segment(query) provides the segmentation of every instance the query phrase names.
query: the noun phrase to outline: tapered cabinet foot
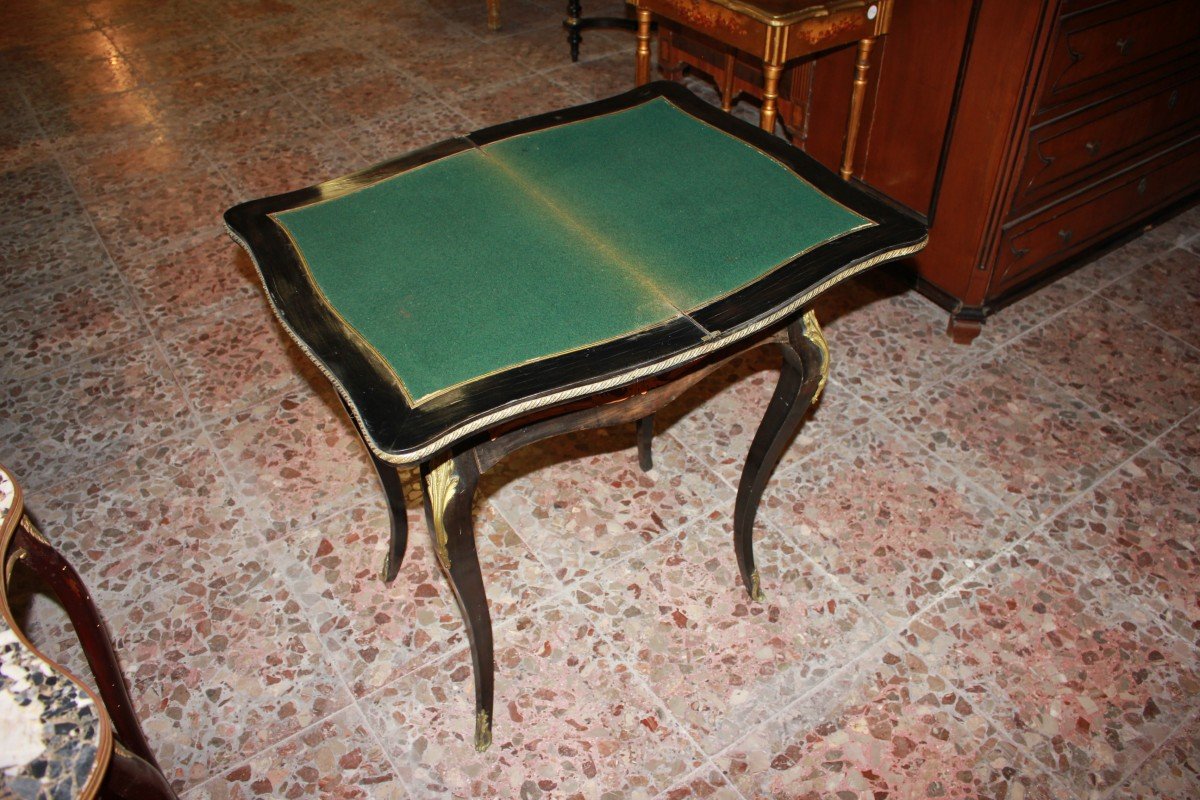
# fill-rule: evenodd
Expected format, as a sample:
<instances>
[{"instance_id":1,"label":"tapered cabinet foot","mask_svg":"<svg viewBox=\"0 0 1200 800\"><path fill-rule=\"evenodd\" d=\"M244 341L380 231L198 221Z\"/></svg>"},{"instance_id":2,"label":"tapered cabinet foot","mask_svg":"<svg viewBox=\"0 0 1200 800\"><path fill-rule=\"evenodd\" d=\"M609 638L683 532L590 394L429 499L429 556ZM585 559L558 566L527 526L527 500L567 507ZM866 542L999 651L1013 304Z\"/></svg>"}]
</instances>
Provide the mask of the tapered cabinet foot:
<instances>
[{"instance_id":1,"label":"tapered cabinet foot","mask_svg":"<svg viewBox=\"0 0 1200 800\"><path fill-rule=\"evenodd\" d=\"M654 428L654 415L652 414L637 421L637 445L640 467L644 472L653 469L653 457L652 452Z\"/></svg>"},{"instance_id":2,"label":"tapered cabinet foot","mask_svg":"<svg viewBox=\"0 0 1200 800\"><path fill-rule=\"evenodd\" d=\"M752 600L760 602L765 598L753 551L753 528L759 502L774 469L810 407L823 390L828 372L828 348L812 311L788 327L786 339L779 344L784 356L779 381L752 443L738 488L734 517L734 545L741 577Z\"/></svg>"}]
</instances>

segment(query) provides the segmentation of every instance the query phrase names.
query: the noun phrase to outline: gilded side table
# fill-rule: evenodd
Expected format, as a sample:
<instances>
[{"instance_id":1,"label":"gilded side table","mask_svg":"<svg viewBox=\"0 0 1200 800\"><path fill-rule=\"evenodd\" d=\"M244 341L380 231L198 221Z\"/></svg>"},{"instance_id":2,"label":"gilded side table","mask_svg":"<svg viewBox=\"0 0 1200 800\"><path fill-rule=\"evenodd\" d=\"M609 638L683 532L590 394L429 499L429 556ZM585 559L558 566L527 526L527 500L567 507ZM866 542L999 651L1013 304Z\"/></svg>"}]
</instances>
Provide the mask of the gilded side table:
<instances>
[{"instance_id":1,"label":"gilded side table","mask_svg":"<svg viewBox=\"0 0 1200 800\"><path fill-rule=\"evenodd\" d=\"M866 88L870 54L877 37L887 34L892 0L838 0L816 4L808 0L630 0L637 10L636 84L641 86L650 79L650 36L653 17L660 16L733 48L756 55L762 59L764 76L760 125L766 131L775 131L779 81L785 65L790 61L826 50L857 43L857 55L840 176L846 180L851 175ZM725 70L733 70L731 61Z\"/></svg>"},{"instance_id":2,"label":"gilded side table","mask_svg":"<svg viewBox=\"0 0 1200 800\"><path fill-rule=\"evenodd\" d=\"M364 440L388 497L392 529L383 578L394 580L407 544L404 498L396 465L419 465L434 550L462 611L472 647L476 697L476 747L491 744L494 676L492 628L470 515L479 476L519 447L568 431L638 421L641 463L648 464L654 412L727 358L754 346L773 345L783 353L780 381L750 450L734 508L734 551L750 597L762 598L751 542L755 511L767 479L828 374L828 349L809 305L827 288L880 262L915 252L925 244L925 228L907 215L842 181L789 144L706 104L676 84L661 82L600 102L508 123L445 141L350 176L234 207L224 217L231 234L250 252L279 321L333 383Z\"/></svg>"}]
</instances>

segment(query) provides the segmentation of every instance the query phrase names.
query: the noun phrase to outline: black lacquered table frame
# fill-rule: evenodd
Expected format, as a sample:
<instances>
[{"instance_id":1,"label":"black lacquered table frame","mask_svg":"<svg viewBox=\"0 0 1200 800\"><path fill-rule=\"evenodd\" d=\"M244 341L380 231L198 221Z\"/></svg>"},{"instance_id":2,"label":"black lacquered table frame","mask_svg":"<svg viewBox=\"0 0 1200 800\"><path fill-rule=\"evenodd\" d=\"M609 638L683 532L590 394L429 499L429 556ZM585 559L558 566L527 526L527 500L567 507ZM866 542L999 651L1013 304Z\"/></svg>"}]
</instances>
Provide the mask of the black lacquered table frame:
<instances>
[{"instance_id":1,"label":"black lacquered table frame","mask_svg":"<svg viewBox=\"0 0 1200 800\"><path fill-rule=\"evenodd\" d=\"M394 581L403 560L408 536L404 494L397 466L419 466L426 518L439 564L447 576L467 627L473 657L476 704L475 746L485 750L491 743L494 689L494 650L490 616L470 511L480 476L516 449L562 433L636 422L640 463L650 468L654 413L737 353L761 346L776 347L782 354L780 379L754 438L740 481L734 509L734 546L741 577L753 601L764 598L753 552L753 526L760 497L788 442L823 389L829 368L828 348L810 305L827 288L879 263L917 251L925 244L926 228L893 206L849 185L782 140L706 104L675 83L658 82L603 101L498 126L441 143L343 179L238 206L225 214L230 232L251 254L275 312L291 335L334 383L367 448L388 500L392 527L382 579ZM370 355L345 335L332 314L310 299L314 294L287 239L269 219L270 214L347 193L446 156L512 136L627 109L663 97L691 115L758 148L805 179L817 190L875 223L818 246L767 272L758 280L660 327L477 379L415 406L394 391ZM700 338L697 328L712 332Z\"/></svg>"},{"instance_id":2,"label":"black lacquered table frame","mask_svg":"<svg viewBox=\"0 0 1200 800\"><path fill-rule=\"evenodd\" d=\"M753 601L765 600L753 552L753 528L759 500L783 452L823 388L828 374L828 348L812 312L799 312L771 333L733 351L712 356L666 377L598 398L600 405L587 405L514 427L491 437L461 443L420 464L425 517L439 564L448 577L467 629L472 651L476 698L475 748L483 750L490 746L494 687L494 646L486 593L476 549L472 510L474 496L480 476L508 455L525 446L565 433L636 422L639 463L644 470L651 469L654 414L735 354L761 346L773 346L782 352L780 379L752 443L738 487L734 512L734 547L741 578ZM404 490L396 467L371 452L371 458L387 498L392 530L381 576L386 583L395 580L406 551L408 534Z\"/></svg>"}]
</instances>

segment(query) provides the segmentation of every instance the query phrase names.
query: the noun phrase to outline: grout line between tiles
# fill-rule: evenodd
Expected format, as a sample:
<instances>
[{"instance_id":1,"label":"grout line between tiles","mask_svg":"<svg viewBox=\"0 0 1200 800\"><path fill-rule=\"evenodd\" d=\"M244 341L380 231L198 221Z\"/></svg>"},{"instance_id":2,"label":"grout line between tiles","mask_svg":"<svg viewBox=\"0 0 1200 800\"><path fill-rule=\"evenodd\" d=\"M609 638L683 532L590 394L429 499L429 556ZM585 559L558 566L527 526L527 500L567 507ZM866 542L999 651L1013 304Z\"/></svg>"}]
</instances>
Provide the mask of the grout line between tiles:
<instances>
[{"instance_id":1,"label":"grout line between tiles","mask_svg":"<svg viewBox=\"0 0 1200 800\"><path fill-rule=\"evenodd\" d=\"M1162 741L1148 752L1131 767L1103 796L1107 800L1115 800L1118 792L1122 789L1146 766L1188 725L1200 719L1200 711L1185 718L1165 735Z\"/></svg>"}]
</instances>

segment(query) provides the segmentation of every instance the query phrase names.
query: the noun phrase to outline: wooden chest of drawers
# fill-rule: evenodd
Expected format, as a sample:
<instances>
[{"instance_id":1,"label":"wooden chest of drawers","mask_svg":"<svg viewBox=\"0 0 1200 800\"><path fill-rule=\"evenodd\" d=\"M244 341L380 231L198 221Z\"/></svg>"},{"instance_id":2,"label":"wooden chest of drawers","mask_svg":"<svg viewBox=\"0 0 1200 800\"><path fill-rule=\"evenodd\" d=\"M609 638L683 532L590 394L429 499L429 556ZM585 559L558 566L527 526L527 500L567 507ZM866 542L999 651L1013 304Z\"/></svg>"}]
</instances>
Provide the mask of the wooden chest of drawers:
<instances>
[{"instance_id":1,"label":"wooden chest of drawers","mask_svg":"<svg viewBox=\"0 0 1200 800\"><path fill-rule=\"evenodd\" d=\"M950 4L941 0L902 0L894 6L891 31L871 64L875 78L854 174L862 180L924 215L931 228L930 245L913 260L921 290L951 311L950 331L959 341L971 341L988 314L1021 297L1157 215L1192 202L1200 189L1200 3L1195 0L980 0ZM851 69L841 54L831 54L811 65L809 118L803 147L830 165L841 151L837 133L844 120L845 94L833 79Z\"/></svg>"}]
</instances>

